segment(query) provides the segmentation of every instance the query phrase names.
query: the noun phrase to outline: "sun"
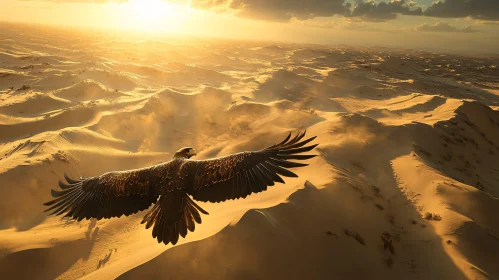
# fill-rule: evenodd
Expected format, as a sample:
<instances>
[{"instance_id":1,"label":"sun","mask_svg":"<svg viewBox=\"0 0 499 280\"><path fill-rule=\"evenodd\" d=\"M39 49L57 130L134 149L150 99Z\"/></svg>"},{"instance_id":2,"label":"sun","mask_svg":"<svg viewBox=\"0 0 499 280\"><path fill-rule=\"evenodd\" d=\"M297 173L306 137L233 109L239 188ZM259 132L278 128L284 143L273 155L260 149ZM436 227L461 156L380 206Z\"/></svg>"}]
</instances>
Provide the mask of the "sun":
<instances>
[{"instance_id":1,"label":"sun","mask_svg":"<svg viewBox=\"0 0 499 280\"><path fill-rule=\"evenodd\" d=\"M128 3L128 7L132 12L135 17L134 22L137 28L146 29L156 29L169 20L172 20L173 18L178 16L178 12L179 7L176 5L167 3L167 2L159 0L130 0Z\"/></svg>"},{"instance_id":2,"label":"sun","mask_svg":"<svg viewBox=\"0 0 499 280\"><path fill-rule=\"evenodd\" d=\"M159 0L131 0L130 3L132 10L133 8L138 19L142 21L156 21L161 19L161 17L170 15L172 7L167 3L163 1Z\"/></svg>"},{"instance_id":3,"label":"sun","mask_svg":"<svg viewBox=\"0 0 499 280\"><path fill-rule=\"evenodd\" d=\"M138 31L145 34L178 33L184 33L188 28L189 23L193 21L193 17L197 17L197 12L189 6L190 1L184 2L180 1L162 0L129 0L122 3L110 2L107 3L107 11L105 19L110 26L132 31Z\"/></svg>"}]
</instances>

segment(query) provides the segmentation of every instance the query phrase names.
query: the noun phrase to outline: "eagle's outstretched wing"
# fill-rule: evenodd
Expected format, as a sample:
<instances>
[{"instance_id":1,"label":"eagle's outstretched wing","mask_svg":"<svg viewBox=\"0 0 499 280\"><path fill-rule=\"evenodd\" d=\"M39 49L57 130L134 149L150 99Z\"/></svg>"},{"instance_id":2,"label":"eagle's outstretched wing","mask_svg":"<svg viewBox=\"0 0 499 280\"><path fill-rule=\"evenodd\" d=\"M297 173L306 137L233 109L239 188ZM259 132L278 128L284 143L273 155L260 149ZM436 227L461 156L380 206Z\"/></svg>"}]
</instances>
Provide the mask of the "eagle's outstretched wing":
<instances>
[{"instance_id":1,"label":"eagle's outstretched wing","mask_svg":"<svg viewBox=\"0 0 499 280\"><path fill-rule=\"evenodd\" d=\"M44 211L52 211L51 214L60 215L65 213L65 217L71 217L80 221L84 219L96 218L97 219L127 216L149 208L151 204L156 203L144 217L141 223L146 223L146 228L153 226L152 234L159 242L176 244L180 236L185 237L188 231L194 231L196 223L201 224L200 212L204 214L209 214L197 205L187 194L184 190L171 187L175 181L177 185L182 185L177 176L177 170L168 170L178 168L170 163L171 162L140 169L125 171L109 172L97 177L85 178L74 180L65 175L68 184L60 183L61 191L51 191L55 199L44 204L51 207Z\"/></svg>"},{"instance_id":2,"label":"eagle's outstretched wing","mask_svg":"<svg viewBox=\"0 0 499 280\"><path fill-rule=\"evenodd\" d=\"M319 144L304 146L313 140L317 137L312 137L302 141L306 131L291 138L291 134L282 142L259 151L238 153L223 157L207 160L189 160L182 167L181 173L188 174L188 178L190 186L186 188L195 200L214 202L219 202L231 199L245 198L248 195L266 190L268 186L273 186L276 182L285 183L280 176L291 177L299 177L295 174L287 169L290 168L306 166L307 164L289 161L290 160L306 160L314 157L317 155L304 155L300 153L311 151Z\"/></svg>"},{"instance_id":3,"label":"eagle's outstretched wing","mask_svg":"<svg viewBox=\"0 0 499 280\"><path fill-rule=\"evenodd\" d=\"M142 222L146 224L146 228L153 227L152 235L160 242L176 244L180 236L185 237L188 231L194 231L195 223L201 223L200 213L208 214L187 195L192 195L195 200L217 202L229 199L235 199L262 191L276 182L285 183L280 176L297 177L297 175L286 169L307 165L288 160L303 160L311 158L316 155L302 155L301 153L310 151L318 145L304 146L316 138L314 137L301 141L305 134L304 132L291 139L291 134L282 142L256 152L244 152L209 160L185 160L180 166L167 163L140 169L106 173L100 176L75 180L65 176L68 184L60 183L61 191L51 191L55 199L44 204L50 207L45 211L54 211L50 214L63 215L79 220L93 218L101 219L133 214L150 207L153 203L157 202L145 216Z\"/></svg>"},{"instance_id":4,"label":"eagle's outstretched wing","mask_svg":"<svg viewBox=\"0 0 499 280\"><path fill-rule=\"evenodd\" d=\"M152 204L156 202L160 194L158 186L162 184L162 181L168 179L161 175L165 174L166 165L159 165L151 167L127 171L109 172L97 177L83 178L77 180L69 178L65 173L67 184L59 182L61 191L52 190L52 195L55 199L44 204L51 207L44 211L52 211L51 214L60 215L65 213L65 217L71 217L78 220L94 218L100 219L105 218L119 217L123 215L127 216L149 208Z\"/></svg>"}]
</instances>

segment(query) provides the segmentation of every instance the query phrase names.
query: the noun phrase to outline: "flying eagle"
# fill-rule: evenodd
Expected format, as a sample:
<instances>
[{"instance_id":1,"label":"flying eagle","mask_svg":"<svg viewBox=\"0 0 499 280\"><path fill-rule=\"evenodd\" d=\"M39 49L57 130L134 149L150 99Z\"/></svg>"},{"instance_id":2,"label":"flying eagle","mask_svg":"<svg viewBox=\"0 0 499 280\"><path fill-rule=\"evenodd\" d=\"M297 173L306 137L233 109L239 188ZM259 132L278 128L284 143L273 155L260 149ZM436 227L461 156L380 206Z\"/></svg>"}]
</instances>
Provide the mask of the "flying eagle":
<instances>
[{"instance_id":1,"label":"flying eagle","mask_svg":"<svg viewBox=\"0 0 499 280\"><path fill-rule=\"evenodd\" d=\"M302 141L305 131L292 138L290 134L279 143L258 151L242 152L208 160L191 160L190 157L197 155L195 149L188 147L178 150L171 161L148 167L134 170L109 172L97 177L73 179L64 174L67 184L59 182L60 191L51 190L54 199L44 204L51 207L44 211L54 211L50 214L60 215L65 213L65 217L70 217L79 221L92 218L100 219L127 216L149 208L153 204L152 208L144 217L141 223L146 225L146 230L153 225L152 235L159 242L176 244L180 236L185 237L188 231L194 232L195 223L201 224L200 212L207 215L209 214L193 201L220 202L231 199L244 198L253 193L262 192L277 182L284 183L282 177L299 177L287 168L302 167L308 164L293 162L288 160L304 160L312 158L317 155L305 155L300 153L311 151L319 144L304 146L317 137L312 137Z\"/></svg>"}]
</instances>

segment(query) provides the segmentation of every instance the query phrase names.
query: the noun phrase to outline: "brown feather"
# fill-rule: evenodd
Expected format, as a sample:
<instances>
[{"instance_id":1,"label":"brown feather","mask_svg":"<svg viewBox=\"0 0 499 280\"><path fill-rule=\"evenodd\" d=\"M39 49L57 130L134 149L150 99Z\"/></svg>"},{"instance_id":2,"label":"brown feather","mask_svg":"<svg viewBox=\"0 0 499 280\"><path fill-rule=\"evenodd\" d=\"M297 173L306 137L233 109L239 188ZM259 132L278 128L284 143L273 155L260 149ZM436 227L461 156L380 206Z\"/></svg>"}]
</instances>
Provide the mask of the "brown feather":
<instances>
[{"instance_id":1,"label":"brown feather","mask_svg":"<svg viewBox=\"0 0 499 280\"><path fill-rule=\"evenodd\" d=\"M292 137L289 135L281 142L259 151L238 153L223 157L206 160L187 160L181 165L180 173L188 180L186 190L195 200L214 202L220 202L229 199L234 199L243 198L252 193L259 192L278 182L285 183L280 176L291 177L299 177L295 174L287 169L306 166L308 164L289 161L287 159L304 160L314 157L316 155L299 155L299 153L306 152L313 149L318 145L304 146L317 138L315 136L302 141L307 131L302 132Z\"/></svg>"}]
</instances>

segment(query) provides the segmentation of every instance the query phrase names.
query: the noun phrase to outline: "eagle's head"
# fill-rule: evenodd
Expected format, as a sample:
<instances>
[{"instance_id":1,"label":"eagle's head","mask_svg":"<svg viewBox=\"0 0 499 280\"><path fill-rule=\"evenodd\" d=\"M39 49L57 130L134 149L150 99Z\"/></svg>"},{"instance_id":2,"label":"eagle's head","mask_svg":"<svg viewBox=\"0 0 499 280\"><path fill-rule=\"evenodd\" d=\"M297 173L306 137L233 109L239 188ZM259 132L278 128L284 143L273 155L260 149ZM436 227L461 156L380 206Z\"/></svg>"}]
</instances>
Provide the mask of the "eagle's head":
<instances>
[{"instance_id":1,"label":"eagle's head","mask_svg":"<svg viewBox=\"0 0 499 280\"><path fill-rule=\"evenodd\" d=\"M174 158L187 158L187 159L193 156L197 155L196 151L194 148L190 147L185 147L180 149L174 154Z\"/></svg>"}]
</instances>

